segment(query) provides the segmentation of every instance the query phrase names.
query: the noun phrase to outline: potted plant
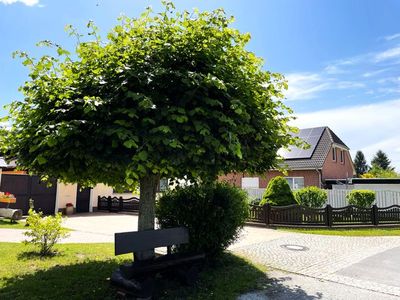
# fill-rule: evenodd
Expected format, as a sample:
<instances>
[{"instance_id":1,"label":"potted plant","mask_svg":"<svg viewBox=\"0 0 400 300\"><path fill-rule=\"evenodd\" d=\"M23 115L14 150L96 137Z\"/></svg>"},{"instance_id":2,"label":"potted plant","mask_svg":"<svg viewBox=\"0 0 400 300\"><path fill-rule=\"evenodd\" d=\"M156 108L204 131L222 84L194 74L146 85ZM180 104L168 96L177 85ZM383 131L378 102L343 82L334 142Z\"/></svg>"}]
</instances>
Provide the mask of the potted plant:
<instances>
[{"instance_id":1,"label":"potted plant","mask_svg":"<svg viewBox=\"0 0 400 300\"><path fill-rule=\"evenodd\" d=\"M73 213L73 204L71 203L67 203L66 206L66 215L72 215Z\"/></svg>"}]
</instances>

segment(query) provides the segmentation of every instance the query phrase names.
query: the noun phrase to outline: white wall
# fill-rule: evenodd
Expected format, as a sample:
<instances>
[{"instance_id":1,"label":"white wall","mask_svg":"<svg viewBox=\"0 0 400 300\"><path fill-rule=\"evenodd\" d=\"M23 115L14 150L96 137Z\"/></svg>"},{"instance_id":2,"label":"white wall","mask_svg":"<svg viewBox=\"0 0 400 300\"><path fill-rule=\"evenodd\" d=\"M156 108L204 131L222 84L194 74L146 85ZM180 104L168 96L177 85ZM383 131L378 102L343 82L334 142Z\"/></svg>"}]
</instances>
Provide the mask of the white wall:
<instances>
[{"instance_id":1,"label":"white wall","mask_svg":"<svg viewBox=\"0 0 400 300\"><path fill-rule=\"evenodd\" d=\"M76 207L77 189L77 184L66 184L59 182L57 182L57 184L55 209L56 214L60 209L65 209L67 203L72 203L74 207Z\"/></svg>"}]
</instances>

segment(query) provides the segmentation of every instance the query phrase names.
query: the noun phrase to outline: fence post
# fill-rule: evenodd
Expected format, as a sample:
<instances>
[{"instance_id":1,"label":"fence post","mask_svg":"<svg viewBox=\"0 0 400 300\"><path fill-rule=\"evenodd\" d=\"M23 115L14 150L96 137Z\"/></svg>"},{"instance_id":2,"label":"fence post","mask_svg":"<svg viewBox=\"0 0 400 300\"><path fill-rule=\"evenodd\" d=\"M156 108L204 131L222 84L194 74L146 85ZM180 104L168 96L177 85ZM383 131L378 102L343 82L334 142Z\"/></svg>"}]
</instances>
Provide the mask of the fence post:
<instances>
[{"instance_id":1,"label":"fence post","mask_svg":"<svg viewBox=\"0 0 400 300\"><path fill-rule=\"evenodd\" d=\"M267 226L270 225L270 210L271 208L269 203L268 203L263 206L264 214L264 220Z\"/></svg>"},{"instance_id":2,"label":"fence post","mask_svg":"<svg viewBox=\"0 0 400 300\"><path fill-rule=\"evenodd\" d=\"M111 212L112 208L111 196L108 196L107 199L107 204L109 212Z\"/></svg>"},{"instance_id":3,"label":"fence post","mask_svg":"<svg viewBox=\"0 0 400 300\"><path fill-rule=\"evenodd\" d=\"M329 204L327 204L325 208L326 222L326 226L331 227L332 227L332 206Z\"/></svg>"},{"instance_id":4,"label":"fence post","mask_svg":"<svg viewBox=\"0 0 400 300\"><path fill-rule=\"evenodd\" d=\"M98 199L97 208L100 209L101 209L100 203L101 201L100 202L101 197L98 195Z\"/></svg>"},{"instance_id":5,"label":"fence post","mask_svg":"<svg viewBox=\"0 0 400 300\"><path fill-rule=\"evenodd\" d=\"M372 221L373 225L377 226L379 224L378 209L378 208L376 204L375 203L372 207Z\"/></svg>"},{"instance_id":6,"label":"fence post","mask_svg":"<svg viewBox=\"0 0 400 300\"><path fill-rule=\"evenodd\" d=\"M123 209L123 199L121 195L119 198L119 211L122 211Z\"/></svg>"}]
</instances>

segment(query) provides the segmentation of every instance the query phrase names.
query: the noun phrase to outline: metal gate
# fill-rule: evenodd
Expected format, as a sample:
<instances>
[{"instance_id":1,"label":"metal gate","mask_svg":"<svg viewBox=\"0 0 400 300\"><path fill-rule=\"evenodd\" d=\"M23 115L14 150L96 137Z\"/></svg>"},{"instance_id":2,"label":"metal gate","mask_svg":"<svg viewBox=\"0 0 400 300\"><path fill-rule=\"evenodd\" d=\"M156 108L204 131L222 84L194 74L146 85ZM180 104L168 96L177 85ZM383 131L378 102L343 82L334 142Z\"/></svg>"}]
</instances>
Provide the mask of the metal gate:
<instances>
[{"instance_id":1,"label":"metal gate","mask_svg":"<svg viewBox=\"0 0 400 300\"><path fill-rule=\"evenodd\" d=\"M29 200L31 197L34 201L35 210L41 211L45 214L54 214L55 210L56 194L57 184L56 180L50 180L51 185L49 188L46 183L41 182L39 176L33 176L17 174L2 174L0 189L3 192L8 192L14 194L16 198L16 203L9 206L11 208L17 208L22 209L24 214L27 214L29 207ZM1 207L5 207L5 204L1 203Z\"/></svg>"}]
</instances>

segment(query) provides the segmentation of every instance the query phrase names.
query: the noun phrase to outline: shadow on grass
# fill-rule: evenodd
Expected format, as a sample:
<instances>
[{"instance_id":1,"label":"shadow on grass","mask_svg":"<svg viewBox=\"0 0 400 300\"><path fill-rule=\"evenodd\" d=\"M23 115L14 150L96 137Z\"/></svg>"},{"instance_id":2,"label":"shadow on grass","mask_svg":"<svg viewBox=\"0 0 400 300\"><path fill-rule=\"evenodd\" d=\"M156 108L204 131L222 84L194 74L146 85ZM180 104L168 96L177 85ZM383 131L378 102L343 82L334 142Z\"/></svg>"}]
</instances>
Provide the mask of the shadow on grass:
<instances>
[{"instance_id":1,"label":"shadow on grass","mask_svg":"<svg viewBox=\"0 0 400 300\"><path fill-rule=\"evenodd\" d=\"M45 270L39 270L33 273L9 278L3 278L0 282L3 281L3 285L0 291L0 299L55 299L59 300L64 299L115 299L115 291L110 286L108 279L113 271L117 268L118 263L111 260L109 261L91 261L69 265L62 266L58 265Z\"/></svg>"},{"instance_id":2,"label":"shadow on grass","mask_svg":"<svg viewBox=\"0 0 400 300\"><path fill-rule=\"evenodd\" d=\"M116 299L116 290L110 286L109 278L119 263L112 259L103 261L89 261L67 265L57 265L44 270L39 270L32 273L20 275L9 278L0 278L0 299L55 299L59 300L68 299ZM319 299L320 297L309 295L299 287L291 288L284 284L285 279L268 279L263 271L244 259L226 252L213 266L206 266L200 275L199 280L195 286L182 286L176 279L156 279L156 290L154 299L236 299L239 295L251 291L267 291L273 294L277 291L286 297L277 299ZM21 255L21 259L35 259L29 251ZM27 268L26 272L33 272Z\"/></svg>"},{"instance_id":3,"label":"shadow on grass","mask_svg":"<svg viewBox=\"0 0 400 300\"><path fill-rule=\"evenodd\" d=\"M53 258L56 256L63 256L66 255L62 252L58 252L56 251L49 254L45 256L43 256L37 251L25 251L17 254L18 261L19 260L23 260L40 259L44 260Z\"/></svg>"},{"instance_id":4,"label":"shadow on grass","mask_svg":"<svg viewBox=\"0 0 400 300\"><path fill-rule=\"evenodd\" d=\"M5 225L3 226L8 226L12 227L13 226L17 227L21 227L21 224L17 221L12 221L8 219L5 219L1 218L0 221L0 226Z\"/></svg>"}]
</instances>

